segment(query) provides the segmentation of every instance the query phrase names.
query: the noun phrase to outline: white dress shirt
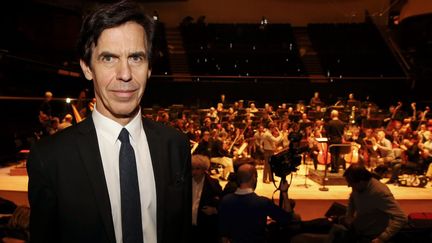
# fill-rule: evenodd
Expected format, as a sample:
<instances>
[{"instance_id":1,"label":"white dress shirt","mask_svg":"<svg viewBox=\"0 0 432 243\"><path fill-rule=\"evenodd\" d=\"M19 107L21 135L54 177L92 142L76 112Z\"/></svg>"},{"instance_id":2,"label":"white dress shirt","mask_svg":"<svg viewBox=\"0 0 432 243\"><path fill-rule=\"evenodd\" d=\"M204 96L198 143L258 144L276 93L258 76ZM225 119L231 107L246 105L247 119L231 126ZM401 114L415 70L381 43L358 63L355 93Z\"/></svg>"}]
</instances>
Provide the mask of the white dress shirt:
<instances>
[{"instance_id":1,"label":"white dress shirt","mask_svg":"<svg viewBox=\"0 0 432 243\"><path fill-rule=\"evenodd\" d=\"M134 149L137 165L137 171L140 195L143 232L144 242L157 242L156 201L156 192L154 175L148 142L142 124L141 111L125 127L128 131L130 135L130 143ZM96 106L92 113L92 117L95 125L102 161L107 187L110 199L115 234L117 243L122 243L121 199L120 189L119 166L119 152L121 144L118 137L123 126L99 113Z\"/></svg>"},{"instance_id":2,"label":"white dress shirt","mask_svg":"<svg viewBox=\"0 0 432 243\"><path fill-rule=\"evenodd\" d=\"M204 177L198 182L196 182L193 178L192 181L192 225L197 225L197 219L200 201L202 193L204 182L205 177Z\"/></svg>"}]
</instances>

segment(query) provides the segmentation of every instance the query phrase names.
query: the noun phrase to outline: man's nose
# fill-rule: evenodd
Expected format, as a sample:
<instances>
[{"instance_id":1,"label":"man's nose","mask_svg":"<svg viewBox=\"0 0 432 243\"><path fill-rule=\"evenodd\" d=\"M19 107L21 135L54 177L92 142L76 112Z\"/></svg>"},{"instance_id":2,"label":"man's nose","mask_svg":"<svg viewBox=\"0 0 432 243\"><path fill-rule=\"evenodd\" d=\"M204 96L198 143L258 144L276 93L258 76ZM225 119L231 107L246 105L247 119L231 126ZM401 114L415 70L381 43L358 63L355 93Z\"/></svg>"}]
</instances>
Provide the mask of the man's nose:
<instances>
[{"instance_id":1,"label":"man's nose","mask_svg":"<svg viewBox=\"0 0 432 243\"><path fill-rule=\"evenodd\" d=\"M127 59L125 60L120 61L117 70L117 79L122 81L126 82L130 81L132 77L131 73L131 69L130 64L129 64Z\"/></svg>"}]
</instances>

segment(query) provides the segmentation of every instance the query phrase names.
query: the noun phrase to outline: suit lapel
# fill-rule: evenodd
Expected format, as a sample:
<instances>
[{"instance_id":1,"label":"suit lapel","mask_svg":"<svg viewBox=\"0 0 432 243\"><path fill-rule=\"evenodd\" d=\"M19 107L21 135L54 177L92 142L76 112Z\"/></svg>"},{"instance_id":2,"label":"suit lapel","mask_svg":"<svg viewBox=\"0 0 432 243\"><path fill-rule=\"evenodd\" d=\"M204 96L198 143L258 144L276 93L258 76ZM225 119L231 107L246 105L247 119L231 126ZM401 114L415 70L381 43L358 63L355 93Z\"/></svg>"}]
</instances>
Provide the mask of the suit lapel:
<instances>
[{"instance_id":1,"label":"suit lapel","mask_svg":"<svg viewBox=\"0 0 432 243\"><path fill-rule=\"evenodd\" d=\"M79 124L78 144L79 152L83 162L88 174L87 174L94 192L95 200L98 204L98 208L110 242L115 243L115 235L112 217L110 201L105 178L102 162L100 154L96 132L91 116Z\"/></svg>"},{"instance_id":2,"label":"suit lapel","mask_svg":"<svg viewBox=\"0 0 432 243\"><path fill-rule=\"evenodd\" d=\"M162 242L163 234L163 224L164 214L163 205L165 205L166 195L166 181L168 180L166 177L166 172L167 168L169 168L163 155L163 141L159 132L154 125L150 123L147 119L143 119L143 126L147 139L149 147L152 163L155 181L156 188L157 206L157 234L158 242Z\"/></svg>"}]
</instances>

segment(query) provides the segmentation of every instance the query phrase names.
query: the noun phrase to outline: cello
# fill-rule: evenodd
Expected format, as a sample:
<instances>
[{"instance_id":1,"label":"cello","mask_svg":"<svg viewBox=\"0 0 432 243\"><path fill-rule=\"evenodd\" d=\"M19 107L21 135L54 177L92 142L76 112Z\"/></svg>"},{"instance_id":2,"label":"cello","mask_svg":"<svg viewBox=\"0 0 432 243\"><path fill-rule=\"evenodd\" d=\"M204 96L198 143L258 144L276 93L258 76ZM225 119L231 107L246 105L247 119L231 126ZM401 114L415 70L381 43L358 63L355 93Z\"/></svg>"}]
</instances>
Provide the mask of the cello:
<instances>
[{"instance_id":1,"label":"cello","mask_svg":"<svg viewBox=\"0 0 432 243\"><path fill-rule=\"evenodd\" d=\"M320 130L316 130L316 131L318 134L319 135L315 137L315 141L319 144L317 144L318 149L317 160L319 164L327 165L328 164L331 162L331 153L329 152L328 145L328 140L327 138L323 138Z\"/></svg>"},{"instance_id":2,"label":"cello","mask_svg":"<svg viewBox=\"0 0 432 243\"><path fill-rule=\"evenodd\" d=\"M350 153L348 153L344 155L344 159L346 162L347 163L353 164L354 163L358 163L359 161L359 150L361 146L362 145L355 143L357 142L351 142L351 149Z\"/></svg>"},{"instance_id":3,"label":"cello","mask_svg":"<svg viewBox=\"0 0 432 243\"><path fill-rule=\"evenodd\" d=\"M359 131L357 127L353 126L348 129L349 130L345 132L345 137L346 135L345 141L353 141L349 144L351 144L350 152L346 154L343 156L345 161L345 162L353 164L354 163L358 163L359 161L359 151L361 147L361 145L354 141L357 141L359 135Z\"/></svg>"}]
</instances>

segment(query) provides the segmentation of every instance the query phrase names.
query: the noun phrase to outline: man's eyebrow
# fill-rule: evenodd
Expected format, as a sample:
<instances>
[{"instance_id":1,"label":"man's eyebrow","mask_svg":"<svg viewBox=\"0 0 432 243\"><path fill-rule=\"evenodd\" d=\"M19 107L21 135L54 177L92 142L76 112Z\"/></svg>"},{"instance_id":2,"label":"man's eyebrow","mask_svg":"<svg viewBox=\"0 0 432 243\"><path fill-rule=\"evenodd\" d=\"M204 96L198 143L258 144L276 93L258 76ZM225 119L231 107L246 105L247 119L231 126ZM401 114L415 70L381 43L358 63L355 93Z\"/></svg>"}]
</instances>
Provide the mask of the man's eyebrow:
<instances>
[{"instance_id":1,"label":"man's eyebrow","mask_svg":"<svg viewBox=\"0 0 432 243\"><path fill-rule=\"evenodd\" d=\"M119 56L115 54L107 51L105 51L101 53L98 55L98 58L105 57L109 57L107 56L112 57L117 57Z\"/></svg>"},{"instance_id":2,"label":"man's eyebrow","mask_svg":"<svg viewBox=\"0 0 432 243\"><path fill-rule=\"evenodd\" d=\"M147 57L147 56L146 52L142 51L136 51L138 52L133 52L128 55L130 57L134 57L138 56Z\"/></svg>"}]
</instances>

